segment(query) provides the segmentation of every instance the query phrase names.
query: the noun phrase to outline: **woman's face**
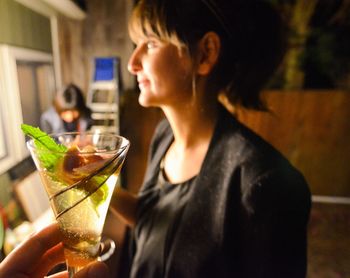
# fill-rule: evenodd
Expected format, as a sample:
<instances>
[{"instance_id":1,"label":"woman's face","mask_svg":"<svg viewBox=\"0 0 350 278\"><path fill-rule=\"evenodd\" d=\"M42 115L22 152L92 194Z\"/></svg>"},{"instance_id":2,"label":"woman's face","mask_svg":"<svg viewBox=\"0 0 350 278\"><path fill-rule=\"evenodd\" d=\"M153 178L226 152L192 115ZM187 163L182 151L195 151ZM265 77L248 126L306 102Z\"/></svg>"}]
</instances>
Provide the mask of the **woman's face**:
<instances>
[{"instance_id":1,"label":"woman's face","mask_svg":"<svg viewBox=\"0 0 350 278\"><path fill-rule=\"evenodd\" d=\"M192 96L192 72L193 67L191 58L186 51L180 51L178 47L171 43L162 41L155 37L151 37L143 38L136 42L136 47L130 58L128 65L128 69L132 74L136 75L140 91L139 102L143 107L156 106L173 106L190 100Z\"/></svg>"},{"instance_id":2,"label":"woman's face","mask_svg":"<svg viewBox=\"0 0 350 278\"><path fill-rule=\"evenodd\" d=\"M63 121L68 122L66 123L70 123L76 120L79 116L79 112L76 110L66 110L62 112L61 111L60 115Z\"/></svg>"}]
</instances>

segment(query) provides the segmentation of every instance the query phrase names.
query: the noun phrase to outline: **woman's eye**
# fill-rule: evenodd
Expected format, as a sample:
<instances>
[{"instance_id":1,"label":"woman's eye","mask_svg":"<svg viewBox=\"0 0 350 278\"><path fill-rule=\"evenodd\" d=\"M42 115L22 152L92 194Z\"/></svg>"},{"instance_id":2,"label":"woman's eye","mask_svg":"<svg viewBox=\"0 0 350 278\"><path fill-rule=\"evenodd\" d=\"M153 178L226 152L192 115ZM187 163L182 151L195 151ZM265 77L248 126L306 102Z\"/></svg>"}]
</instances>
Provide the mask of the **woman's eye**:
<instances>
[{"instance_id":1,"label":"woman's eye","mask_svg":"<svg viewBox=\"0 0 350 278\"><path fill-rule=\"evenodd\" d=\"M147 49L152 49L156 47L157 45L158 44L154 41L149 41L146 43Z\"/></svg>"}]
</instances>

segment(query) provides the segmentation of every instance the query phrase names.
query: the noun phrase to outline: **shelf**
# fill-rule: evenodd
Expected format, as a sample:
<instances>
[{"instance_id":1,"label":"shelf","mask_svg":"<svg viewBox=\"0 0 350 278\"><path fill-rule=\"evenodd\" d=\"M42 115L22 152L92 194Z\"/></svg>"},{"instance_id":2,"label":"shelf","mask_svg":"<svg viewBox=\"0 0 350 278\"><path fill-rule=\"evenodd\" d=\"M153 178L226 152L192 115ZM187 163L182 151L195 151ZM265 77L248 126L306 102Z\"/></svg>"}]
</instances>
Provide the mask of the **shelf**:
<instances>
[{"instance_id":1,"label":"shelf","mask_svg":"<svg viewBox=\"0 0 350 278\"><path fill-rule=\"evenodd\" d=\"M118 113L118 108L117 104L113 104L99 103L89 103L88 106L93 112L93 113L97 112L98 113L104 113L102 112L109 113Z\"/></svg>"},{"instance_id":2,"label":"shelf","mask_svg":"<svg viewBox=\"0 0 350 278\"><path fill-rule=\"evenodd\" d=\"M118 130L116 126L110 126L98 125L94 125L93 127L92 125L91 131L94 132L107 132L118 133Z\"/></svg>"},{"instance_id":3,"label":"shelf","mask_svg":"<svg viewBox=\"0 0 350 278\"><path fill-rule=\"evenodd\" d=\"M114 120L117 119L118 115L118 113L115 113L107 112L105 113L92 113L92 119L97 120L112 120L110 119Z\"/></svg>"},{"instance_id":4,"label":"shelf","mask_svg":"<svg viewBox=\"0 0 350 278\"><path fill-rule=\"evenodd\" d=\"M95 81L97 82L93 82L90 87L91 90L115 90L119 87L118 86L116 82L117 81Z\"/></svg>"}]
</instances>

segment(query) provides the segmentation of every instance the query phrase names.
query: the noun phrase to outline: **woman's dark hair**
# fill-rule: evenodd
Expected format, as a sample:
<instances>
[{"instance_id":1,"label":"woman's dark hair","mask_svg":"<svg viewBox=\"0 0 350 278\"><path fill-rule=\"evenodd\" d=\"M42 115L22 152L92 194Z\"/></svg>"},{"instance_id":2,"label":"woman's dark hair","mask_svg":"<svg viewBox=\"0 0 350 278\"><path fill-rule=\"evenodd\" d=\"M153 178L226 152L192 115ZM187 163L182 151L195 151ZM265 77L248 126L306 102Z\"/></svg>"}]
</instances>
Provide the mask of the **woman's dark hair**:
<instances>
[{"instance_id":1,"label":"woman's dark hair","mask_svg":"<svg viewBox=\"0 0 350 278\"><path fill-rule=\"evenodd\" d=\"M271 77L282 59L285 48L284 24L279 14L268 1L258 0L139 0L132 15L129 26L131 36L146 35L151 32L160 38L174 42L178 41L178 46L186 46L191 54L195 53L197 44L204 34L210 31L215 31L221 38L221 50L219 60L211 75L208 84L212 84L210 88L216 91L224 90L227 98L232 104L237 104L247 108L263 110L265 108L260 98L260 92Z\"/></svg>"},{"instance_id":2,"label":"woman's dark hair","mask_svg":"<svg viewBox=\"0 0 350 278\"><path fill-rule=\"evenodd\" d=\"M80 115L89 116L90 116L91 112L91 111L85 104L85 102L82 90L77 86L73 84L69 84L63 91L56 96L54 103L55 109L56 109L58 113L68 110L76 110L78 111Z\"/></svg>"}]
</instances>

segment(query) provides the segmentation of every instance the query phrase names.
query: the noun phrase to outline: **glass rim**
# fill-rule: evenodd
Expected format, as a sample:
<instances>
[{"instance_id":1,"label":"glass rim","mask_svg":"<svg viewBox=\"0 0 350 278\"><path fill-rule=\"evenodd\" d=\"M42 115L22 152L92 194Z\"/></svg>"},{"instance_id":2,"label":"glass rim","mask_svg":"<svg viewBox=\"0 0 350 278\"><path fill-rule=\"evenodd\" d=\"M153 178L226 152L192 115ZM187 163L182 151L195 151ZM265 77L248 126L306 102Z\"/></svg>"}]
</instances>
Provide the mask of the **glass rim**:
<instances>
[{"instance_id":1,"label":"glass rim","mask_svg":"<svg viewBox=\"0 0 350 278\"><path fill-rule=\"evenodd\" d=\"M46 135L43 135L38 137L39 139L44 137L57 138L60 136L76 136L80 135L89 136L103 136L117 138L121 139L122 144L120 148L111 150L104 150L98 149L100 150L91 151L79 152L79 156L80 155L103 154L110 154L117 153L126 149L130 146L130 141L125 137L113 132L100 132L86 131L83 131L79 132L66 132L50 133ZM27 146L29 150L33 150L35 152L42 152L62 154L67 154L67 152L65 151L60 151L45 149L38 150L35 145L34 143L35 139L34 138L30 138L26 143Z\"/></svg>"}]
</instances>

